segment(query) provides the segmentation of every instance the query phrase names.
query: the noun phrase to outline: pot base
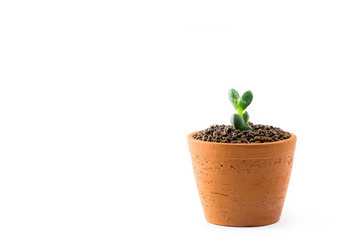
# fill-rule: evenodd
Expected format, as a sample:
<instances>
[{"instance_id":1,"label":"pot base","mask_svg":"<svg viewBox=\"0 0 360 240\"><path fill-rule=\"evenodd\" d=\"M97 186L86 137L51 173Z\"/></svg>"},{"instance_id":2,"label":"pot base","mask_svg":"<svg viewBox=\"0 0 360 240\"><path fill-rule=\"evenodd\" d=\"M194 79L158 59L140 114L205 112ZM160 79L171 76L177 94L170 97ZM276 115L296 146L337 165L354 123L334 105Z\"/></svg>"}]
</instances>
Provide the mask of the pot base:
<instances>
[{"instance_id":1,"label":"pot base","mask_svg":"<svg viewBox=\"0 0 360 240\"><path fill-rule=\"evenodd\" d=\"M263 224L254 225L252 224L234 224L236 225L228 224L220 224L211 222L207 220L208 223L213 224L219 226L234 227L259 227L271 225L276 223L280 220L274 222Z\"/></svg>"},{"instance_id":2,"label":"pot base","mask_svg":"<svg viewBox=\"0 0 360 240\"><path fill-rule=\"evenodd\" d=\"M245 219L241 221L227 220L229 221L221 221L218 219L212 219L206 218L206 221L212 224L221 226L236 227L258 227L270 225L276 223L281 219L279 218L266 221L250 221L246 219Z\"/></svg>"}]
</instances>

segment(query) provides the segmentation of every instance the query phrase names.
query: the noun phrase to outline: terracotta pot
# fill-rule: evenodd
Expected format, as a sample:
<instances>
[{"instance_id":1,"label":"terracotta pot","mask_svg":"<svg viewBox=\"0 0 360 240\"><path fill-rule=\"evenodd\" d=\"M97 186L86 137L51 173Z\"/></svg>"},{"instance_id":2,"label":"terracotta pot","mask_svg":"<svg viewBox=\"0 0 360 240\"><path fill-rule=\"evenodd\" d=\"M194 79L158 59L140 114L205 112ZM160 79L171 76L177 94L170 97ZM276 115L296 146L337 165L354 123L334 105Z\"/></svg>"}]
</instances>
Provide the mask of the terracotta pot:
<instances>
[{"instance_id":1,"label":"terracotta pot","mask_svg":"<svg viewBox=\"0 0 360 240\"><path fill-rule=\"evenodd\" d=\"M196 132L188 135L188 142L192 160L194 173L202 205L206 219L210 223L227 226L257 226L268 225L279 221L281 214L286 194L291 172L296 142L296 137L293 133L289 139L276 142L266 143L237 144L208 142L194 139L193 136Z\"/></svg>"}]
</instances>

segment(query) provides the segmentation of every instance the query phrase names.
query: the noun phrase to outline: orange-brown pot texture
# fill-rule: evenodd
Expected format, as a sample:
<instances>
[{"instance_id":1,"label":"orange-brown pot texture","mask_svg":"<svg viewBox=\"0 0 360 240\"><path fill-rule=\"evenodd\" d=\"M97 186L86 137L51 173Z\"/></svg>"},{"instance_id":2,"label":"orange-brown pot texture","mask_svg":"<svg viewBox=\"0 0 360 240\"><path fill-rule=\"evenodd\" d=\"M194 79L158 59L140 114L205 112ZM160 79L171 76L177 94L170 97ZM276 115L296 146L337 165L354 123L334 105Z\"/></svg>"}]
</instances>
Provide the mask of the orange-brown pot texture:
<instances>
[{"instance_id":1,"label":"orange-brown pot texture","mask_svg":"<svg viewBox=\"0 0 360 240\"><path fill-rule=\"evenodd\" d=\"M188 135L188 142L192 160L193 168L198 190L205 216L207 221L214 224L229 226L259 226L268 225L279 221L281 214L286 194L291 172L296 142L296 136L292 133L290 138L282 141L267 143L235 144L223 143L218 143L196 140L192 137L196 132Z\"/></svg>"}]
</instances>

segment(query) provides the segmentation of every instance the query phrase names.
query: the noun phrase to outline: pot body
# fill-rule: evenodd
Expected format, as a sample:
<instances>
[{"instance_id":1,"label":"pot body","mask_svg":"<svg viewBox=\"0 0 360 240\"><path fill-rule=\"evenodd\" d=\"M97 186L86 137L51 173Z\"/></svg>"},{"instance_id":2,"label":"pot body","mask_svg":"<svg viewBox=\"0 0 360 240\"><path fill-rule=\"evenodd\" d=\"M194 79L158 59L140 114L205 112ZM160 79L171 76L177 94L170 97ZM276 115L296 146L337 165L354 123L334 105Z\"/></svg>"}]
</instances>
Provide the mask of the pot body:
<instances>
[{"instance_id":1,"label":"pot body","mask_svg":"<svg viewBox=\"0 0 360 240\"><path fill-rule=\"evenodd\" d=\"M191 155L195 178L200 198L205 215L207 221L214 224L228 226L259 226L268 225L279 221L283 206L291 173L296 142L296 136L292 133L290 138L282 141L267 143L235 144L223 143L218 143L196 140L192 137L196 132L188 135L188 142Z\"/></svg>"}]
</instances>

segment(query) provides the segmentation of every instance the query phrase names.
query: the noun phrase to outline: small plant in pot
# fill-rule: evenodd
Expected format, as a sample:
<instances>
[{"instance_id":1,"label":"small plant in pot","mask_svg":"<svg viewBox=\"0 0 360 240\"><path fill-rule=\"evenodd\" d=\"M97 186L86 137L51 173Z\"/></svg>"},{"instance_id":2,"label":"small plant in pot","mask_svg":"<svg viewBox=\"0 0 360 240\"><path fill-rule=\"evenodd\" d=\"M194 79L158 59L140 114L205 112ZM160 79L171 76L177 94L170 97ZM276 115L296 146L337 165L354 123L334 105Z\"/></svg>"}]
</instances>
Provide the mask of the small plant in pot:
<instances>
[{"instance_id":1,"label":"small plant in pot","mask_svg":"<svg viewBox=\"0 0 360 240\"><path fill-rule=\"evenodd\" d=\"M195 178L200 198L205 215L207 221L214 224L228 226L259 226L268 225L279 221L284 203L291 172L296 142L296 136L277 127L253 123L249 122L249 114L245 109L252 103L253 95L251 91L246 91L241 97L236 90L232 89L229 92L229 98L237 112L231 116L231 125L213 125L204 130L195 132L188 135L188 142L191 155Z\"/></svg>"}]
</instances>

